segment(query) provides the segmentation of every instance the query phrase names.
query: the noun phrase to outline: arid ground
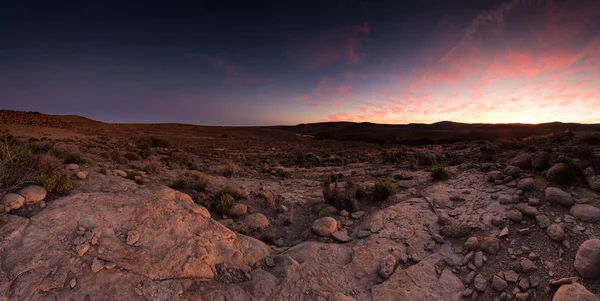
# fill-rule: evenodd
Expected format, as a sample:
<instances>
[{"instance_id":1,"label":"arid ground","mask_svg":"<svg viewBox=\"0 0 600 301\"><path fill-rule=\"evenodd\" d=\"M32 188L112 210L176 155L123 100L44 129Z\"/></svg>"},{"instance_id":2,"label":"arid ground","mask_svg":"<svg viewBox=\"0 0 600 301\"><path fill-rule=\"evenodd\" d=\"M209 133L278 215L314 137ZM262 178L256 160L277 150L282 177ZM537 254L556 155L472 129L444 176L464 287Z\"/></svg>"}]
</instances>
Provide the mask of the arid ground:
<instances>
[{"instance_id":1,"label":"arid ground","mask_svg":"<svg viewBox=\"0 0 600 301\"><path fill-rule=\"evenodd\" d=\"M0 215L0 300L454 300L598 300L600 290L600 126L572 124L518 125L470 125L451 123L398 126L346 123L309 124L292 127L214 127L174 124L107 124L76 116L57 116L0 110L2 158L2 198L6 213Z\"/></svg>"}]
</instances>

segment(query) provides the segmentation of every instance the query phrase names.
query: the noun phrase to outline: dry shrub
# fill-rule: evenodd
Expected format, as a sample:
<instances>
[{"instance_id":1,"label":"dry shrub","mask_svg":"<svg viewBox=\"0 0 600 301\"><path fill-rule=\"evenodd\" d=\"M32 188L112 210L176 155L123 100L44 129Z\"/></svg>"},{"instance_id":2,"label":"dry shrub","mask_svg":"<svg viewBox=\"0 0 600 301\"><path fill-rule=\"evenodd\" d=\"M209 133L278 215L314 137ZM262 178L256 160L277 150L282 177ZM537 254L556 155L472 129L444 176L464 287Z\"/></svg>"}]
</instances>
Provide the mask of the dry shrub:
<instances>
[{"instance_id":1,"label":"dry shrub","mask_svg":"<svg viewBox=\"0 0 600 301\"><path fill-rule=\"evenodd\" d=\"M259 195L260 195L260 197L264 199L267 206L272 209L276 209L277 205L277 198L275 194L273 192L269 191L261 191Z\"/></svg>"},{"instance_id":2,"label":"dry shrub","mask_svg":"<svg viewBox=\"0 0 600 301\"><path fill-rule=\"evenodd\" d=\"M111 160L119 164L126 164L128 163L127 159L123 156L121 152L117 150L113 150L109 152L109 156Z\"/></svg>"},{"instance_id":3,"label":"dry shrub","mask_svg":"<svg viewBox=\"0 0 600 301\"><path fill-rule=\"evenodd\" d=\"M220 175L228 178L234 176L238 173L240 169L239 166L232 162L228 161L222 165L218 167L217 172Z\"/></svg>"},{"instance_id":4,"label":"dry shrub","mask_svg":"<svg viewBox=\"0 0 600 301\"><path fill-rule=\"evenodd\" d=\"M61 141L62 142L57 142L52 148L53 151L56 156L60 158L70 153L80 153L80 149L75 145L66 143Z\"/></svg>"},{"instance_id":5,"label":"dry shrub","mask_svg":"<svg viewBox=\"0 0 600 301\"><path fill-rule=\"evenodd\" d=\"M38 164L37 166L38 170L42 171L42 172L61 168L63 161L50 154L45 153L47 154L42 154L38 156Z\"/></svg>"},{"instance_id":6,"label":"dry shrub","mask_svg":"<svg viewBox=\"0 0 600 301\"><path fill-rule=\"evenodd\" d=\"M357 187L354 182L349 179L345 182L345 187L340 184L342 183L337 181L333 182L331 178L327 177L324 182L323 195L326 202L340 210L346 210L350 212L358 211L358 202L356 199L356 195Z\"/></svg>"},{"instance_id":7,"label":"dry shrub","mask_svg":"<svg viewBox=\"0 0 600 301\"><path fill-rule=\"evenodd\" d=\"M15 141L0 140L0 197L35 180L37 173L36 167L37 161L35 157L27 146Z\"/></svg>"},{"instance_id":8,"label":"dry shrub","mask_svg":"<svg viewBox=\"0 0 600 301\"><path fill-rule=\"evenodd\" d=\"M162 170L162 165L160 161L155 159L151 159L144 165L143 170L149 174L157 174L161 172Z\"/></svg>"},{"instance_id":9,"label":"dry shrub","mask_svg":"<svg viewBox=\"0 0 600 301\"><path fill-rule=\"evenodd\" d=\"M197 191L205 191L210 181L207 177L197 173L192 173L191 175L192 181L190 181L190 186Z\"/></svg>"}]
</instances>

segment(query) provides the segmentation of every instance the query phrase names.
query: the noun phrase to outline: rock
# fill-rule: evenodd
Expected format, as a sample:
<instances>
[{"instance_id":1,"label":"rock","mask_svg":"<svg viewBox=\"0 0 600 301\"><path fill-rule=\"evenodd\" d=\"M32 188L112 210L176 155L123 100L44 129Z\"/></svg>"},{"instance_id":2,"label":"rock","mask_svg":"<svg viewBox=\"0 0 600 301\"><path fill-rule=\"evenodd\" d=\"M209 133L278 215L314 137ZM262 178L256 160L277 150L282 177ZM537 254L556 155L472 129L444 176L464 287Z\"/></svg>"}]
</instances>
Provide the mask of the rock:
<instances>
[{"instance_id":1,"label":"rock","mask_svg":"<svg viewBox=\"0 0 600 301\"><path fill-rule=\"evenodd\" d=\"M4 196L1 203L5 206L10 210L17 210L21 208L24 204L25 202L25 198L19 194L9 193Z\"/></svg>"},{"instance_id":2,"label":"rock","mask_svg":"<svg viewBox=\"0 0 600 301\"><path fill-rule=\"evenodd\" d=\"M392 254L388 254L382 258L379 267L379 274L382 278L387 279L392 275L395 269L396 265L396 259Z\"/></svg>"},{"instance_id":3,"label":"rock","mask_svg":"<svg viewBox=\"0 0 600 301\"><path fill-rule=\"evenodd\" d=\"M537 268L535 264L530 260L527 258L522 258L520 261L520 263L521 267L524 272L528 272L537 270Z\"/></svg>"},{"instance_id":4,"label":"rock","mask_svg":"<svg viewBox=\"0 0 600 301\"><path fill-rule=\"evenodd\" d=\"M540 152L533 157L532 162L532 169L535 171L541 171L548 168L550 163L551 157L550 153L544 152Z\"/></svg>"},{"instance_id":5,"label":"rock","mask_svg":"<svg viewBox=\"0 0 600 301\"><path fill-rule=\"evenodd\" d=\"M96 273L103 269L104 269L104 261L100 259L96 258L94 258L92 262L91 268L92 272Z\"/></svg>"},{"instance_id":6,"label":"rock","mask_svg":"<svg viewBox=\"0 0 600 301\"><path fill-rule=\"evenodd\" d=\"M78 254L80 257L82 256L89 250L90 246L88 243L82 243L76 247L76 250Z\"/></svg>"},{"instance_id":7,"label":"rock","mask_svg":"<svg viewBox=\"0 0 600 301\"><path fill-rule=\"evenodd\" d=\"M137 231L133 230L132 231L128 231L127 236L126 242L127 244L132 246L136 244L139 240L141 238L141 234Z\"/></svg>"},{"instance_id":8,"label":"rock","mask_svg":"<svg viewBox=\"0 0 600 301\"><path fill-rule=\"evenodd\" d=\"M367 237L371 235L371 232L367 230L360 230L359 232L358 230L357 237L359 238L363 238Z\"/></svg>"},{"instance_id":9,"label":"rock","mask_svg":"<svg viewBox=\"0 0 600 301\"><path fill-rule=\"evenodd\" d=\"M445 239L440 235L436 233L433 233L431 236L432 239L438 243L442 244L445 243Z\"/></svg>"},{"instance_id":10,"label":"rock","mask_svg":"<svg viewBox=\"0 0 600 301\"><path fill-rule=\"evenodd\" d=\"M554 182L560 184L566 184L570 182L571 180L570 169L567 163L558 163L554 165L547 171L547 172L546 176L549 181Z\"/></svg>"},{"instance_id":11,"label":"rock","mask_svg":"<svg viewBox=\"0 0 600 301\"><path fill-rule=\"evenodd\" d=\"M587 180L589 185L591 189L595 191L600 192L600 175L596 175L588 177L587 176Z\"/></svg>"},{"instance_id":12,"label":"rock","mask_svg":"<svg viewBox=\"0 0 600 301\"><path fill-rule=\"evenodd\" d=\"M473 281L475 277L475 271L470 271L465 277L463 280L463 282L467 285L471 284Z\"/></svg>"},{"instance_id":13,"label":"rock","mask_svg":"<svg viewBox=\"0 0 600 301\"><path fill-rule=\"evenodd\" d=\"M501 238L505 237L509 235L509 229L508 227L504 227L502 231L500 232L499 237Z\"/></svg>"},{"instance_id":14,"label":"rock","mask_svg":"<svg viewBox=\"0 0 600 301\"><path fill-rule=\"evenodd\" d=\"M247 205L240 203L236 203L232 205L228 211L227 214L234 217L239 217L243 216L247 213L248 209Z\"/></svg>"},{"instance_id":15,"label":"rock","mask_svg":"<svg viewBox=\"0 0 600 301\"><path fill-rule=\"evenodd\" d=\"M507 212L507 217L513 221L518 222L519 222L522 220L523 216L521 212L517 210L514 209Z\"/></svg>"},{"instance_id":16,"label":"rock","mask_svg":"<svg viewBox=\"0 0 600 301\"><path fill-rule=\"evenodd\" d=\"M78 170L79 169L79 165L78 164L70 163L71 164L67 164L65 168L68 171Z\"/></svg>"},{"instance_id":17,"label":"rock","mask_svg":"<svg viewBox=\"0 0 600 301\"><path fill-rule=\"evenodd\" d=\"M579 247L575 257L574 266L577 271L581 277L588 279L595 279L600 277L600 239L591 239L582 243Z\"/></svg>"},{"instance_id":18,"label":"rock","mask_svg":"<svg viewBox=\"0 0 600 301\"><path fill-rule=\"evenodd\" d=\"M244 218L244 222L250 229L257 230L261 230L265 229L269 227L269 221L265 215L261 213L256 213L248 215Z\"/></svg>"},{"instance_id":19,"label":"rock","mask_svg":"<svg viewBox=\"0 0 600 301\"><path fill-rule=\"evenodd\" d=\"M479 274L475 277L474 282L474 286L477 291L482 292L487 288L487 285L488 281L480 274Z\"/></svg>"},{"instance_id":20,"label":"rock","mask_svg":"<svg viewBox=\"0 0 600 301\"><path fill-rule=\"evenodd\" d=\"M552 301L599 301L600 299L590 292L583 286L577 283L561 285L554 295Z\"/></svg>"},{"instance_id":21,"label":"rock","mask_svg":"<svg viewBox=\"0 0 600 301\"><path fill-rule=\"evenodd\" d=\"M281 204L281 205L278 206L278 210L280 213L284 213L288 212L289 208L286 206Z\"/></svg>"},{"instance_id":22,"label":"rock","mask_svg":"<svg viewBox=\"0 0 600 301\"><path fill-rule=\"evenodd\" d=\"M532 217L534 217L538 215L538 211L537 208L531 206L525 203L519 203L518 205L517 203L516 209L523 214Z\"/></svg>"},{"instance_id":23,"label":"rock","mask_svg":"<svg viewBox=\"0 0 600 301\"><path fill-rule=\"evenodd\" d=\"M481 268L483 265L483 252L479 251L475 253L474 260L474 264L477 268Z\"/></svg>"},{"instance_id":24,"label":"rock","mask_svg":"<svg viewBox=\"0 0 600 301\"><path fill-rule=\"evenodd\" d=\"M114 171L115 175L125 178L127 175L127 173L125 171L116 169Z\"/></svg>"},{"instance_id":25,"label":"rock","mask_svg":"<svg viewBox=\"0 0 600 301\"><path fill-rule=\"evenodd\" d=\"M492 182L492 183L501 178L502 174L502 172L500 171L491 171L487 173L486 178L487 182Z\"/></svg>"},{"instance_id":26,"label":"rock","mask_svg":"<svg viewBox=\"0 0 600 301\"><path fill-rule=\"evenodd\" d=\"M533 189L534 185L534 179L530 177L529 178L525 178L518 181L517 188L521 190L525 191Z\"/></svg>"},{"instance_id":27,"label":"rock","mask_svg":"<svg viewBox=\"0 0 600 301\"><path fill-rule=\"evenodd\" d=\"M328 236L335 232L337 229L337 222L334 218L328 217L323 217L314 221L312 225L312 230L317 234L321 236Z\"/></svg>"},{"instance_id":28,"label":"rock","mask_svg":"<svg viewBox=\"0 0 600 301\"><path fill-rule=\"evenodd\" d=\"M76 278L72 278L69 283L70 288L74 288L76 286L77 282Z\"/></svg>"},{"instance_id":29,"label":"rock","mask_svg":"<svg viewBox=\"0 0 600 301\"><path fill-rule=\"evenodd\" d=\"M566 239L566 235L564 231L563 227L561 224L553 223L548 227L546 231L550 238L555 241L560 242L564 241Z\"/></svg>"},{"instance_id":30,"label":"rock","mask_svg":"<svg viewBox=\"0 0 600 301\"><path fill-rule=\"evenodd\" d=\"M480 249L485 252L487 252L493 254L497 254L500 249L500 240L497 238L492 236L488 236L484 238L483 238L480 243Z\"/></svg>"},{"instance_id":31,"label":"rock","mask_svg":"<svg viewBox=\"0 0 600 301\"><path fill-rule=\"evenodd\" d=\"M574 217L582 221L591 222L596 222L600 221L600 208L587 204L576 204L571 207L570 212Z\"/></svg>"},{"instance_id":32,"label":"rock","mask_svg":"<svg viewBox=\"0 0 600 301\"><path fill-rule=\"evenodd\" d=\"M523 277L519 282L518 286L523 290L525 291L529 289L530 287L529 278L525 277Z\"/></svg>"},{"instance_id":33,"label":"rock","mask_svg":"<svg viewBox=\"0 0 600 301\"><path fill-rule=\"evenodd\" d=\"M492 287L497 291L504 291L507 287L508 285L506 281L501 278L497 276L493 276L492 281Z\"/></svg>"},{"instance_id":34,"label":"rock","mask_svg":"<svg viewBox=\"0 0 600 301\"><path fill-rule=\"evenodd\" d=\"M500 204L506 205L508 204L512 204L516 202L515 198L513 198L513 196L505 194L503 194L499 196L499 200L498 200Z\"/></svg>"},{"instance_id":35,"label":"rock","mask_svg":"<svg viewBox=\"0 0 600 301\"><path fill-rule=\"evenodd\" d=\"M333 233L332 232L332 237L336 240L340 242L347 242L351 240L351 239L345 230L340 230L342 231L337 231Z\"/></svg>"},{"instance_id":36,"label":"rock","mask_svg":"<svg viewBox=\"0 0 600 301\"><path fill-rule=\"evenodd\" d=\"M504 218L500 216L494 216L491 221L492 225L497 226L503 225L504 223Z\"/></svg>"},{"instance_id":37,"label":"rock","mask_svg":"<svg viewBox=\"0 0 600 301\"><path fill-rule=\"evenodd\" d=\"M25 203L38 203L43 200L44 200L47 194L46 188L45 190L43 186L32 185L27 187L20 190L19 194L24 197L25 201Z\"/></svg>"},{"instance_id":38,"label":"rock","mask_svg":"<svg viewBox=\"0 0 600 301\"><path fill-rule=\"evenodd\" d=\"M545 191L545 197L548 202L556 204L563 206L568 207L572 206L575 202L575 201L571 196L571 195L564 191L558 188L554 187L547 187Z\"/></svg>"},{"instance_id":39,"label":"rock","mask_svg":"<svg viewBox=\"0 0 600 301\"><path fill-rule=\"evenodd\" d=\"M525 292L524 293L518 292L520 293L516 293L515 298L518 301L527 301L529 298L529 293Z\"/></svg>"},{"instance_id":40,"label":"rock","mask_svg":"<svg viewBox=\"0 0 600 301\"><path fill-rule=\"evenodd\" d=\"M333 216L338 215L338 211L339 212L337 208L333 206L327 206L319 211L318 215L322 217L325 216Z\"/></svg>"},{"instance_id":41,"label":"rock","mask_svg":"<svg viewBox=\"0 0 600 301\"><path fill-rule=\"evenodd\" d=\"M531 198L528 200L528 204L532 206L538 206L540 205L540 201L539 198Z\"/></svg>"},{"instance_id":42,"label":"rock","mask_svg":"<svg viewBox=\"0 0 600 301\"><path fill-rule=\"evenodd\" d=\"M78 179L81 180L85 180L87 178L88 174L88 172L86 171L80 171L75 174Z\"/></svg>"},{"instance_id":43,"label":"rock","mask_svg":"<svg viewBox=\"0 0 600 301\"><path fill-rule=\"evenodd\" d=\"M512 283L516 283L517 282L519 278L519 274L512 270L510 270L504 272L504 276L505 280Z\"/></svg>"},{"instance_id":44,"label":"rock","mask_svg":"<svg viewBox=\"0 0 600 301\"><path fill-rule=\"evenodd\" d=\"M479 249L479 238L474 236L467 239L467 240L464 245L464 248L468 250L475 250Z\"/></svg>"},{"instance_id":45,"label":"rock","mask_svg":"<svg viewBox=\"0 0 600 301\"><path fill-rule=\"evenodd\" d=\"M542 214L536 216L536 221L539 227L543 229L545 229L549 227L551 223L551 222L547 216Z\"/></svg>"},{"instance_id":46,"label":"rock","mask_svg":"<svg viewBox=\"0 0 600 301\"><path fill-rule=\"evenodd\" d=\"M339 214L341 217L347 217L349 216L349 212L345 210L341 210Z\"/></svg>"},{"instance_id":47,"label":"rock","mask_svg":"<svg viewBox=\"0 0 600 301\"><path fill-rule=\"evenodd\" d=\"M518 155L507 162L507 165L511 166L515 166L524 169L528 169L532 167L532 160L531 155L527 154L528 153L524 153Z\"/></svg>"},{"instance_id":48,"label":"rock","mask_svg":"<svg viewBox=\"0 0 600 301\"><path fill-rule=\"evenodd\" d=\"M518 177L522 172L522 171L519 167L513 166L508 166L504 169L504 173L509 175L513 177Z\"/></svg>"},{"instance_id":49,"label":"rock","mask_svg":"<svg viewBox=\"0 0 600 301\"><path fill-rule=\"evenodd\" d=\"M365 212L363 211L357 211L350 214L350 216L354 219L358 219L362 218L365 214Z\"/></svg>"},{"instance_id":50,"label":"rock","mask_svg":"<svg viewBox=\"0 0 600 301\"><path fill-rule=\"evenodd\" d=\"M451 224L441 227L440 232L442 235L453 238L459 238L467 235L471 232L471 228L468 224L459 222L452 222Z\"/></svg>"}]
</instances>

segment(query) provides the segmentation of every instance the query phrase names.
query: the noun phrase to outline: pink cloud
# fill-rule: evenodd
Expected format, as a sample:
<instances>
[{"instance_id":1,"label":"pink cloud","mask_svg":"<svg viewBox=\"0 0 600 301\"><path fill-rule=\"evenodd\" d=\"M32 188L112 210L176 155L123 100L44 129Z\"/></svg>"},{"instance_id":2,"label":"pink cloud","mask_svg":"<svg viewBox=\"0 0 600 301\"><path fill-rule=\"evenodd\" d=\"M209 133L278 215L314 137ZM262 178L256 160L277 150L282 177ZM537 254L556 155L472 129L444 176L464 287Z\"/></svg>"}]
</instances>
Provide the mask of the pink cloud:
<instances>
[{"instance_id":1,"label":"pink cloud","mask_svg":"<svg viewBox=\"0 0 600 301\"><path fill-rule=\"evenodd\" d=\"M235 63L224 58L208 58L204 57L200 60L212 67L216 70L224 73L226 77L228 83L236 85L243 85L262 84L275 82L272 78L261 75L260 74L243 72L239 65Z\"/></svg>"},{"instance_id":2,"label":"pink cloud","mask_svg":"<svg viewBox=\"0 0 600 301\"><path fill-rule=\"evenodd\" d=\"M370 29L367 23L355 26L349 26L338 28L324 32L310 39L308 42L304 41L297 43L292 51L292 56L296 58L303 69L315 69L331 63L342 61L347 64L356 64L362 59L362 55L358 51L363 41L365 35L369 34Z\"/></svg>"}]
</instances>

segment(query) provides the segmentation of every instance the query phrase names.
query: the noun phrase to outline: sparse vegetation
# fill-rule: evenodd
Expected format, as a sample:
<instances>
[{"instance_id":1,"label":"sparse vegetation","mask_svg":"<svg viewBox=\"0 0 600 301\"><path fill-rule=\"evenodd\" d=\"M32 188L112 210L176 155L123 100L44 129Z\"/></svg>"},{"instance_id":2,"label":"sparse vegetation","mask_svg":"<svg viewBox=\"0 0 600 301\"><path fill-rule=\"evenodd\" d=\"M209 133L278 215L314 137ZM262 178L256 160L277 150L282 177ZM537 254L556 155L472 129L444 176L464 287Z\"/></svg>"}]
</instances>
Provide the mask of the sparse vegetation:
<instances>
[{"instance_id":1,"label":"sparse vegetation","mask_svg":"<svg viewBox=\"0 0 600 301\"><path fill-rule=\"evenodd\" d=\"M2 139L0 142L0 197L1 197L15 189L35 180L37 172L35 168L36 164L35 156L31 152L26 146L15 141L11 141L7 139Z\"/></svg>"},{"instance_id":2,"label":"sparse vegetation","mask_svg":"<svg viewBox=\"0 0 600 301\"><path fill-rule=\"evenodd\" d=\"M186 182L185 178L180 177L173 181L169 186L170 188L178 190L181 190L185 188L187 183Z\"/></svg>"},{"instance_id":3,"label":"sparse vegetation","mask_svg":"<svg viewBox=\"0 0 600 301\"><path fill-rule=\"evenodd\" d=\"M264 199L267 206L268 207L272 209L275 209L277 205L277 199L274 193L270 191L261 191L259 195L260 195L260 197Z\"/></svg>"},{"instance_id":4,"label":"sparse vegetation","mask_svg":"<svg viewBox=\"0 0 600 301\"><path fill-rule=\"evenodd\" d=\"M141 176L139 172L135 171L128 171L126 175L126 178L130 180L135 180L136 177Z\"/></svg>"},{"instance_id":5,"label":"sparse vegetation","mask_svg":"<svg viewBox=\"0 0 600 301\"><path fill-rule=\"evenodd\" d=\"M63 162L65 164L82 164L86 162L86 161L81 153L77 152L69 152L71 153L67 153L62 156Z\"/></svg>"},{"instance_id":6,"label":"sparse vegetation","mask_svg":"<svg viewBox=\"0 0 600 301\"><path fill-rule=\"evenodd\" d=\"M228 161L218 167L217 171L219 175L229 178L236 175L239 171L240 168L234 163L230 161Z\"/></svg>"},{"instance_id":7,"label":"sparse vegetation","mask_svg":"<svg viewBox=\"0 0 600 301\"><path fill-rule=\"evenodd\" d=\"M209 179L205 176L201 175L197 173L191 173L191 176L192 180L190 184L192 184L190 186L194 189L200 192L201 192L205 191L209 183Z\"/></svg>"},{"instance_id":8,"label":"sparse vegetation","mask_svg":"<svg viewBox=\"0 0 600 301\"><path fill-rule=\"evenodd\" d=\"M106 175L107 175L107 169L103 167L101 167L99 171L99 173Z\"/></svg>"},{"instance_id":9,"label":"sparse vegetation","mask_svg":"<svg viewBox=\"0 0 600 301\"><path fill-rule=\"evenodd\" d=\"M214 211L220 214L224 214L228 212L228 211L235 203L235 198L231 195L227 193L224 193L220 195L220 196L215 202L213 206Z\"/></svg>"},{"instance_id":10,"label":"sparse vegetation","mask_svg":"<svg viewBox=\"0 0 600 301\"><path fill-rule=\"evenodd\" d=\"M396 193L395 185L392 183L383 179L380 178L375 182L374 187L373 194L373 198L375 202L382 202L386 200L391 196L395 195Z\"/></svg>"},{"instance_id":11,"label":"sparse vegetation","mask_svg":"<svg viewBox=\"0 0 600 301\"><path fill-rule=\"evenodd\" d=\"M367 195L367 191L364 185L357 185L356 189L355 196L357 199L362 199L366 197Z\"/></svg>"},{"instance_id":12,"label":"sparse vegetation","mask_svg":"<svg viewBox=\"0 0 600 301\"><path fill-rule=\"evenodd\" d=\"M232 185L226 185L218 192L217 193L216 197L219 198L223 195L227 194L231 196L236 200L240 200L245 198L245 194L238 188Z\"/></svg>"},{"instance_id":13,"label":"sparse vegetation","mask_svg":"<svg viewBox=\"0 0 600 301\"><path fill-rule=\"evenodd\" d=\"M439 166L432 169L431 176L433 180L440 181L447 180L450 176L450 175L447 169L443 167L439 167Z\"/></svg>"},{"instance_id":14,"label":"sparse vegetation","mask_svg":"<svg viewBox=\"0 0 600 301\"><path fill-rule=\"evenodd\" d=\"M132 161L137 161L141 160L141 158L138 154L131 152L127 152L124 156L127 160Z\"/></svg>"},{"instance_id":15,"label":"sparse vegetation","mask_svg":"<svg viewBox=\"0 0 600 301\"><path fill-rule=\"evenodd\" d=\"M37 181L41 183L42 186L46 189L48 193L63 194L67 193L73 188L71 179L65 174L58 171L59 170L53 169L55 170L50 170L43 172L39 177L38 175Z\"/></svg>"}]
</instances>

